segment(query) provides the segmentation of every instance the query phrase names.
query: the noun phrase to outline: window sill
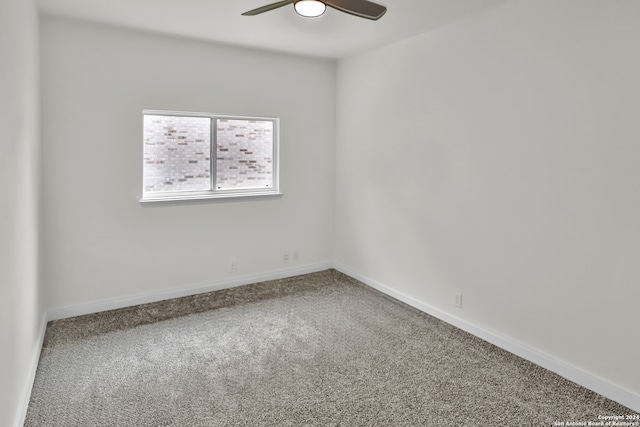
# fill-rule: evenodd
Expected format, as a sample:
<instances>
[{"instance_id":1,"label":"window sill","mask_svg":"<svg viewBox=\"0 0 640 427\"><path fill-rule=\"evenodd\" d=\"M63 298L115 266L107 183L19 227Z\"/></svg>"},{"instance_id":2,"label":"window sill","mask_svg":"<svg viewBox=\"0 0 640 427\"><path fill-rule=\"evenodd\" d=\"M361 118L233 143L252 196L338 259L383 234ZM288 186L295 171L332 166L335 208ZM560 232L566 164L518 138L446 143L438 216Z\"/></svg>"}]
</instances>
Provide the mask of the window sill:
<instances>
[{"instance_id":1,"label":"window sill","mask_svg":"<svg viewBox=\"0 0 640 427\"><path fill-rule=\"evenodd\" d=\"M213 200L225 200L229 201L235 199L241 199L245 200L250 199L277 198L281 197L284 193L271 191L269 192L239 192L217 193L198 194L186 195L187 194L177 195L151 196L143 196L139 201L140 203L177 202L186 201Z\"/></svg>"}]
</instances>

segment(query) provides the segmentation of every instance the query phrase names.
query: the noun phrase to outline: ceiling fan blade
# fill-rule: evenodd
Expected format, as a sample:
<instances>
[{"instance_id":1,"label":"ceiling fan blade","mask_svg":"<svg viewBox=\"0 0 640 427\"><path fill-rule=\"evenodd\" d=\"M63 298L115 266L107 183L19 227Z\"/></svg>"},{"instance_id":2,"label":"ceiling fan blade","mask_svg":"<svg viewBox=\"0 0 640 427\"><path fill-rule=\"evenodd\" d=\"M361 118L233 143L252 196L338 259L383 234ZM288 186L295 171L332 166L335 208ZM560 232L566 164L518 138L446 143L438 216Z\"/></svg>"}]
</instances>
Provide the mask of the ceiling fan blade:
<instances>
[{"instance_id":1,"label":"ceiling fan blade","mask_svg":"<svg viewBox=\"0 0 640 427\"><path fill-rule=\"evenodd\" d=\"M286 1L281 1L268 5L264 6L242 13L243 16L253 16L282 7L295 2L295 0L284 0Z\"/></svg>"},{"instance_id":2,"label":"ceiling fan blade","mask_svg":"<svg viewBox=\"0 0 640 427\"><path fill-rule=\"evenodd\" d=\"M388 11L386 7L367 0L326 0L325 3L329 6L338 10L360 17L373 20L377 20L383 16Z\"/></svg>"}]
</instances>

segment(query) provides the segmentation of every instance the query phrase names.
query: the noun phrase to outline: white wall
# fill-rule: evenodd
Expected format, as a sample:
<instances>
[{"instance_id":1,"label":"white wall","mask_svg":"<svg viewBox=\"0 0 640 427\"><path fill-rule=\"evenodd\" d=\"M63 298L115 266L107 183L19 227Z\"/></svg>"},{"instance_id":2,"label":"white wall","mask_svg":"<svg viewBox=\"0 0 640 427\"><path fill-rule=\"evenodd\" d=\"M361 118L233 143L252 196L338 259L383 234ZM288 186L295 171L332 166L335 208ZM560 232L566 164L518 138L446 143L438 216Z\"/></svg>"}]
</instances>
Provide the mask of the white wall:
<instances>
[{"instance_id":1,"label":"white wall","mask_svg":"<svg viewBox=\"0 0 640 427\"><path fill-rule=\"evenodd\" d=\"M33 2L29 0L3 0L0 4L0 426L18 425L24 413L39 351L43 310L40 303L38 241L38 159L39 155L38 108L38 18Z\"/></svg>"},{"instance_id":2,"label":"white wall","mask_svg":"<svg viewBox=\"0 0 640 427\"><path fill-rule=\"evenodd\" d=\"M48 307L52 309L163 291L244 276L328 262L332 259L333 202L335 134L335 62L276 54L138 32L44 15L41 20L43 171L43 245L44 273ZM142 112L144 108L280 117L280 165L282 198L251 201L184 203L158 205L140 204L142 172ZM283 250L300 252L299 264L283 264ZM237 272L229 273L228 258L236 257Z\"/></svg>"},{"instance_id":3,"label":"white wall","mask_svg":"<svg viewBox=\"0 0 640 427\"><path fill-rule=\"evenodd\" d=\"M516 342L640 396L640 329L638 323L640 284L640 55L640 2L633 0L522 0L427 34L342 61L338 65L336 200L335 248L337 262L366 277L496 335ZM453 306L453 293L463 292L463 309Z\"/></svg>"}]
</instances>

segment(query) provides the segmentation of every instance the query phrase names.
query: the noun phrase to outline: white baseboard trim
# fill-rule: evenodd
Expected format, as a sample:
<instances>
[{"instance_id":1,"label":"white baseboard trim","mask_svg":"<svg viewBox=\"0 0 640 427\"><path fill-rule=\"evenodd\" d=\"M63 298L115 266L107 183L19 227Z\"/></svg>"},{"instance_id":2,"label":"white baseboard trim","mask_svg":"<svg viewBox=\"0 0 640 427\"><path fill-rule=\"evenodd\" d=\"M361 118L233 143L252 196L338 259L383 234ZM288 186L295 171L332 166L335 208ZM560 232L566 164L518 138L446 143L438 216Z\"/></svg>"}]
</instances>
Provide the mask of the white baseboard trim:
<instances>
[{"instance_id":1,"label":"white baseboard trim","mask_svg":"<svg viewBox=\"0 0 640 427\"><path fill-rule=\"evenodd\" d=\"M43 316L38 333L38 339L34 346L32 353L30 366L32 366L25 384L23 393L21 394L22 398L18 405L19 405L14 424L15 427L22 427L25 422L36 374L45 336L47 323L46 316Z\"/></svg>"},{"instance_id":2,"label":"white baseboard trim","mask_svg":"<svg viewBox=\"0 0 640 427\"><path fill-rule=\"evenodd\" d=\"M640 396L568 364L524 344L478 327L466 321L420 301L381 283L359 274L352 268L341 263L335 262L333 268L367 285L430 315L439 319L535 364L555 373L569 380L640 413Z\"/></svg>"},{"instance_id":3,"label":"white baseboard trim","mask_svg":"<svg viewBox=\"0 0 640 427\"><path fill-rule=\"evenodd\" d=\"M529 361L640 413L640 396L623 388L614 385L600 378L554 358L547 354L521 343L476 326L466 321L427 304L374 280L360 274L354 269L342 263L329 261L258 274L233 277L210 282L194 284L178 288L130 296L47 310L46 317L41 329L40 345L34 359L32 377L28 392L24 395L21 415L22 422L17 422L16 426L22 426L27 411L31 390L35 376L47 322L60 319L153 302L235 287L254 283L291 277L298 275L312 273L332 268L352 277L369 286L409 305Z\"/></svg>"},{"instance_id":4,"label":"white baseboard trim","mask_svg":"<svg viewBox=\"0 0 640 427\"><path fill-rule=\"evenodd\" d=\"M226 278L210 282L198 283L171 289L151 292L75 305L65 307L49 309L46 316L47 321L57 320L82 315L154 302L236 287L249 284L307 274L333 268L333 263L330 261L320 263L303 265L264 273Z\"/></svg>"}]
</instances>

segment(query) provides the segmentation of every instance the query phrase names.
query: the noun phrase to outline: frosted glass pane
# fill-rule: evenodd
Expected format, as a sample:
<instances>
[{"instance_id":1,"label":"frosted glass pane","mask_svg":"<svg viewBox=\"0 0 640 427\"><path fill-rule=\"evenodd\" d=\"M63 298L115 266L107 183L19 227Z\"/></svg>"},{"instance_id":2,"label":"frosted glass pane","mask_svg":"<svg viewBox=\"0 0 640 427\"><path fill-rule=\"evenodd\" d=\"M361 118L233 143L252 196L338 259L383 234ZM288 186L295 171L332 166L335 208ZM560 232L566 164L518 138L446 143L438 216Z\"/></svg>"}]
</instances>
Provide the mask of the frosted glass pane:
<instances>
[{"instance_id":1,"label":"frosted glass pane","mask_svg":"<svg viewBox=\"0 0 640 427\"><path fill-rule=\"evenodd\" d=\"M210 156L211 150L211 119L200 117L187 117L152 115L144 115L144 151L143 186L145 192L180 191L204 191L211 190Z\"/></svg>"},{"instance_id":2,"label":"frosted glass pane","mask_svg":"<svg viewBox=\"0 0 640 427\"><path fill-rule=\"evenodd\" d=\"M273 121L226 119L217 119L217 132L216 185L218 189L257 188L273 188L273 148L274 134Z\"/></svg>"}]
</instances>

